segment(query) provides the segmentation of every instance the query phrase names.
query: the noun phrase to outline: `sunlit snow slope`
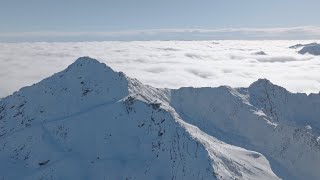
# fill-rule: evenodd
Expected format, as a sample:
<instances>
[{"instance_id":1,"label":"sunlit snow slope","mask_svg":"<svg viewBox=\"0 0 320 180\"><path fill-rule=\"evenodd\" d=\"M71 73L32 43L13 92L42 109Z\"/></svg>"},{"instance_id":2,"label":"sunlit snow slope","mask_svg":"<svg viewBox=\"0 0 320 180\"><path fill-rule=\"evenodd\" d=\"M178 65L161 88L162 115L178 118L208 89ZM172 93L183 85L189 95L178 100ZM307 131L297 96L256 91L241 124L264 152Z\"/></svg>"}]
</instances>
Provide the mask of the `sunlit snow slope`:
<instances>
[{"instance_id":1,"label":"sunlit snow slope","mask_svg":"<svg viewBox=\"0 0 320 180\"><path fill-rule=\"evenodd\" d=\"M65 70L29 87L25 87L0 101L0 179L201 179L319 179L320 151L319 138L320 94L292 94L266 80L260 80L254 83L248 88L233 89L229 87L205 88L158 89L144 85L137 80L128 77L122 73L115 72L104 64L87 57L80 58Z\"/></svg>"}]
</instances>

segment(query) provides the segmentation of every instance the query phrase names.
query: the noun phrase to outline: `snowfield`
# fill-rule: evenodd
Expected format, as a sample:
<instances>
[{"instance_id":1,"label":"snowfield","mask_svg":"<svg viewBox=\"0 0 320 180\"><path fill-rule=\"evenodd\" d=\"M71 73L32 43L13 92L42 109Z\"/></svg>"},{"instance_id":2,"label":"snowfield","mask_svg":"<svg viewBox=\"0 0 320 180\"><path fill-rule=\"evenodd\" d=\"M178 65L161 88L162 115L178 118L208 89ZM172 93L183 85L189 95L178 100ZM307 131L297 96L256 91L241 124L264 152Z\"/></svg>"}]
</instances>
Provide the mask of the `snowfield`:
<instances>
[{"instance_id":1,"label":"snowfield","mask_svg":"<svg viewBox=\"0 0 320 180\"><path fill-rule=\"evenodd\" d=\"M83 57L73 63L66 69L29 87L25 87L11 95L0 100L0 179L133 179L316 179L320 179L320 141L320 94L295 94L264 79L260 79L246 88L232 88L228 86L222 86L215 88L196 88L188 87L177 89L154 88L127 76L121 72L116 72L106 65L88 57Z\"/></svg>"},{"instance_id":2,"label":"snowfield","mask_svg":"<svg viewBox=\"0 0 320 180\"><path fill-rule=\"evenodd\" d=\"M0 97L4 97L25 86L38 82L54 73L62 70L80 56L89 56L98 59L117 71L121 71L145 84L160 88L201 87L217 87L222 85L226 85L234 87L247 87L260 78L265 78L283 87L292 92L317 93L320 91L320 56L316 56L309 54L302 55L297 52L301 50L302 46L295 49L289 47L298 44L308 44L320 41L139 41L132 42L92 42L58 43L0 43Z\"/></svg>"}]
</instances>

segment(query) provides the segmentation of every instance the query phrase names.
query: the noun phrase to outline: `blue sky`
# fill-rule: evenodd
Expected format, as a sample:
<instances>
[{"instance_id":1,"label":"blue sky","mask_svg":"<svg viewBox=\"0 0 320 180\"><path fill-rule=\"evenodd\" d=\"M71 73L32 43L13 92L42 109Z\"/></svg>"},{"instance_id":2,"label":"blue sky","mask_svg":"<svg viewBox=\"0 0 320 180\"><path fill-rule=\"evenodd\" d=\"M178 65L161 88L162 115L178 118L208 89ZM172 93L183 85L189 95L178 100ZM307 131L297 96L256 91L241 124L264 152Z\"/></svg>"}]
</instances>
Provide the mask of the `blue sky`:
<instances>
[{"instance_id":1,"label":"blue sky","mask_svg":"<svg viewBox=\"0 0 320 180\"><path fill-rule=\"evenodd\" d=\"M89 0L1 0L0 13L0 41L16 41L50 39L90 40L109 39L114 40L124 38L132 39L151 38L159 39L168 38L186 38L193 35L192 33L180 34L174 31L174 34L166 32L158 32L148 36L141 35L142 30L150 30L177 29L181 30L186 29L198 29L205 30L220 29L255 28L264 29L300 27L306 27L312 30L313 27L320 27L320 13L319 9L320 5L320 0L234 0ZM139 30L140 35L129 33L131 35L101 35L102 32L130 32ZM320 37L318 33L305 36L299 32L286 38L316 38ZM223 37L221 34L197 35L200 39ZM245 38L248 33L232 34L228 32L227 37L233 36L237 39ZM256 34L246 38L255 38ZM78 35L79 31L87 34ZM278 39L278 36L270 39Z\"/></svg>"}]
</instances>

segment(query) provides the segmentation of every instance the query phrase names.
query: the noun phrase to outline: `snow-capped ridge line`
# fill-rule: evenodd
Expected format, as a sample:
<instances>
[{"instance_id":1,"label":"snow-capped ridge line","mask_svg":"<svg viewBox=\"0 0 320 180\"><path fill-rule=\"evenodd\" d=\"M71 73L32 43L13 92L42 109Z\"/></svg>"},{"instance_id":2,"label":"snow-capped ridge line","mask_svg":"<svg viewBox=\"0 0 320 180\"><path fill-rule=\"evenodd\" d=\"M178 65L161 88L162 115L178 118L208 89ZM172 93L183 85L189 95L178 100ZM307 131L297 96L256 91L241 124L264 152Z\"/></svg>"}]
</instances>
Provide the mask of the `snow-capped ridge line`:
<instances>
[{"instance_id":1,"label":"snow-capped ridge line","mask_svg":"<svg viewBox=\"0 0 320 180\"><path fill-rule=\"evenodd\" d=\"M160 176L171 179L262 179L297 178L306 177L311 180L320 175L317 169L320 149L317 145L316 135L320 135L316 130L320 125L317 120L317 109L320 110L320 96L311 97L301 94L294 94L266 79L259 79L247 88L233 88L228 86L196 88L188 87L177 89L160 89L142 84L139 80L128 77L123 73L114 71L105 64L89 57L81 57L64 70L29 87L24 88L10 96L0 100L0 157L0 169L9 169L5 162L13 161L18 165L12 164L13 169L22 166L22 172L35 172L32 178L53 176L58 179L66 174L73 178L80 179L94 176L99 179L106 175L105 169L115 168L109 172L111 179L124 179L120 174L139 179ZM272 170L274 164L267 161L270 157L286 170L285 173ZM50 163L61 160L67 167L75 167L74 171L66 172L64 166ZM41 166L46 167L47 162L57 173L51 173L50 168L37 170ZM307 130L303 130L306 122L311 127ZM105 159L103 169L98 163ZM66 158L71 151L73 155L71 159ZM291 113L287 109L293 109L297 112ZM315 166L307 169L308 163ZM83 169L87 169L88 174L84 174ZM8 171L7 175L14 176ZM24 177L12 178L19 179Z\"/></svg>"}]
</instances>

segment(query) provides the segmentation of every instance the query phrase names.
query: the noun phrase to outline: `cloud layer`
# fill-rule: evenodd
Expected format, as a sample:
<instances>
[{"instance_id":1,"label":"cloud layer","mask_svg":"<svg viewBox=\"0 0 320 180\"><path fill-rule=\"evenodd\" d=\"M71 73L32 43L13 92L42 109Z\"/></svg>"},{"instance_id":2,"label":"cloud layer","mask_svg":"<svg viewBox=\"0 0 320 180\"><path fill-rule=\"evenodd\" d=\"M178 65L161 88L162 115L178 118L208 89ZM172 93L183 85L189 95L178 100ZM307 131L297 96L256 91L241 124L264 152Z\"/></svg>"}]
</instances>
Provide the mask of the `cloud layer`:
<instances>
[{"instance_id":1,"label":"cloud layer","mask_svg":"<svg viewBox=\"0 0 320 180\"><path fill-rule=\"evenodd\" d=\"M297 53L298 49L290 49L289 46L301 43L309 43L315 41L137 41L133 42L88 42L66 43L0 43L0 97L8 95L24 86L33 84L65 68L80 56L89 56L98 59L106 64L116 70L125 72L128 76L137 78L144 83L157 87L178 88L184 86L194 86L196 87L228 85L234 87L240 87L247 86L259 78L266 78L277 84L282 86L293 92L319 93L320 89L320 57L309 55L301 55ZM263 51L268 55L260 55L255 53Z\"/></svg>"}]
</instances>

